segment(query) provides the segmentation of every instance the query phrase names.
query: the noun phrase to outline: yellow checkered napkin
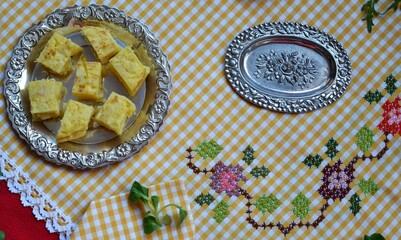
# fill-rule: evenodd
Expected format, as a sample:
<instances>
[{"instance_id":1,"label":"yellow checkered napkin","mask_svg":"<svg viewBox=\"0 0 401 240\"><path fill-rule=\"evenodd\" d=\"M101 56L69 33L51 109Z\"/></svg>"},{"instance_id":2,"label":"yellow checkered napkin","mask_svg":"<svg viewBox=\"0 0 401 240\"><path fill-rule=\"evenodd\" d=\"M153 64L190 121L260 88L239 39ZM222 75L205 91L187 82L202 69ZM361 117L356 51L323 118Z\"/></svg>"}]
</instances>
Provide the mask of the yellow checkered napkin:
<instances>
[{"instance_id":1,"label":"yellow checkered napkin","mask_svg":"<svg viewBox=\"0 0 401 240\"><path fill-rule=\"evenodd\" d=\"M143 228L143 218L145 211L143 204L136 205L129 202L128 199L129 193L124 193L103 199L92 201L89 206L78 225L77 229L72 234L71 239L194 239L195 229L188 199L183 180L180 179L148 187L151 195L156 195L160 197L160 208L170 203L178 204L188 211L188 216L181 225L175 227L174 220L171 226L164 226L151 234L145 234ZM169 207L166 211L173 219L178 218L178 210Z\"/></svg>"}]
</instances>

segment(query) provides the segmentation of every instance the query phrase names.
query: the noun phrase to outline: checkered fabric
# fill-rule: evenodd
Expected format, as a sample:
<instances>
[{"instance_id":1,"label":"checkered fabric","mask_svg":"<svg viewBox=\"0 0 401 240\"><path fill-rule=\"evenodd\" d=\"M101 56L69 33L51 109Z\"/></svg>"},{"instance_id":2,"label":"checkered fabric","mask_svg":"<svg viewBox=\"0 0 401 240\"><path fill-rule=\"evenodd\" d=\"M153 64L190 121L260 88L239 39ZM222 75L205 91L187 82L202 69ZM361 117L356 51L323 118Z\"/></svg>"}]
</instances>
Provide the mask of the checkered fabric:
<instances>
[{"instance_id":1,"label":"checkered fabric","mask_svg":"<svg viewBox=\"0 0 401 240\"><path fill-rule=\"evenodd\" d=\"M171 203L177 204L187 210L189 214L184 222L179 226L173 225L165 226L149 235L144 233L143 220L142 216L144 215L145 211L143 204L134 205L128 201L129 193L123 193L107 198L92 201L79 223L77 228L72 234L71 239L164 239L194 239L195 228L185 187L184 180L181 179L155 185L149 187L149 191L151 195L156 195L160 197L160 208ZM178 217L178 212L169 208L162 214L168 214L174 218Z\"/></svg>"},{"instance_id":2,"label":"checkered fabric","mask_svg":"<svg viewBox=\"0 0 401 240\"><path fill-rule=\"evenodd\" d=\"M380 161L375 160L357 161L353 175L356 179L350 184L351 191L341 200L328 200L329 207L324 212L324 219L315 227L296 227L286 236L276 227L254 227L247 221L247 200L243 195L230 197L223 193L218 193L210 186L212 172L195 174L188 166L187 151L189 147L194 149L204 141L214 140L223 148L216 158L204 160L195 153L192 162L202 169L211 169L220 161L227 165L241 165L247 181L239 184L255 201L264 195L274 195L281 203L275 211L263 213L252 207L252 216L259 224L273 222L288 226L293 222L299 223L300 219L294 214L293 200L300 192L310 201L309 212L301 222L317 220L324 201L318 190L323 184L323 167L340 159L346 164L355 156L363 155L356 143L356 135L365 124L374 132L374 142L382 142L371 147L372 155L376 155L383 146L383 136L377 127L381 120L382 106L386 100L401 94L399 89L391 96L387 95L378 102L370 104L363 98L368 91L380 90L385 93L385 79L391 72L397 79L401 79L401 13L390 11L384 16L376 17L372 33L367 32L360 6L366 1L358 0L340 1L314 0L284 1L280 0L262 1L134 1L104 1L104 4L123 10L129 15L141 19L158 38L171 66L173 85L169 112L159 132L140 153L120 163L93 170L80 171L48 163L29 149L26 143L18 137L7 118L4 97L0 101L0 130L2 134L0 141L1 148L72 221L78 222L94 201L104 201L108 198L128 191L135 180L147 186L184 177L196 232L194 239L361 239L364 234L379 232L389 239L401 239L400 221L401 189L398 178L401 171L401 143L399 134L392 136L386 152ZM335 37L347 50L352 66L352 80L345 93L339 100L325 108L302 114L285 114L269 111L250 104L233 91L224 75L224 58L228 45L237 34L252 26L272 21L288 21L304 23L320 29ZM56 9L76 4L87 5L89 1L3 1L0 5L1 30L0 79L4 78L5 65L17 40L29 26L43 19L45 15ZM336 140L338 152L334 159L325 158L319 167L308 168L302 161L310 154L324 156L327 149L326 144L332 138ZM374 194L364 194L358 183L371 178L379 189ZM249 145L255 150L252 166L242 162L244 149ZM271 172L265 177L254 178L251 173L253 166L265 166ZM360 211L354 215L350 209L350 198L355 192L360 198ZM209 194L215 199L208 204L200 204L195 201L197 196ZM101 214L87 219L95 224L104 220ZM216 208L226 215L220 222L216 220ZM390 1L378 2L378 8L383 11ZM129 212L118 209L118 213ZM114 230L118 232L119 224Z\"/></svg>"}]
</instances>

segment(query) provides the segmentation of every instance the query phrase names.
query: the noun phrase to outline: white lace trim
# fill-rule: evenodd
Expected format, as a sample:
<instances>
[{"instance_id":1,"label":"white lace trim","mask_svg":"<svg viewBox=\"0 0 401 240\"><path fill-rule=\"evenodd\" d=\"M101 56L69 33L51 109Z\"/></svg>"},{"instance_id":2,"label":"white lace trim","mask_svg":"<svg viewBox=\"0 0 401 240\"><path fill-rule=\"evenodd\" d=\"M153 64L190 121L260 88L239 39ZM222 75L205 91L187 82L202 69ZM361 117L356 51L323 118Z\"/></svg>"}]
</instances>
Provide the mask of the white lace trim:
<instances>
[{"instance_id":1,"label":"white lace trim","mask_svg":"<svg viewBox=\"0 0 401 240\"><path fill-rule=\"evenodd\" d=\"M70 218L64 214L62 210L58 208L56 204L48 198L48 197L22 170L22 169L12 162L4 152L0 151L0 169L3 175L4 176L0 176L0 180L6 180L8 187L11 192L20 194L20 199L23 206L28 206L32 207L32 211L36 218L37 219L46 221L46 227L50 233L59 233L59 240L65 240L69 239L73 231L76 227L76 224L72 222Z\"/></svg>"}]
</instances>

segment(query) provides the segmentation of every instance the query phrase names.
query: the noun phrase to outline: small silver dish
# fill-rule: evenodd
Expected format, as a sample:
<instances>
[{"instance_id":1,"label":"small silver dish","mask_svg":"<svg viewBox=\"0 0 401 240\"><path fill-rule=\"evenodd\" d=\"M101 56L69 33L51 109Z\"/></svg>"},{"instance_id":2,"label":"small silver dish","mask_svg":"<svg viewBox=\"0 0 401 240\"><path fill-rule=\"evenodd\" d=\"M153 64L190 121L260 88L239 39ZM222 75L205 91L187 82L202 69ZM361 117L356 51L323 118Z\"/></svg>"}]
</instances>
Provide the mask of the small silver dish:
<instances>
[{"instance_id":1,"label":"small silver dish","mask_svg":"<svg viewBox=\"0 0 401 240\"><path fill-rule=\"evenodd\" d=\"M96 168L127 159L140 151L158 131L167 113L170 102L169 98L172 86L170 67L167 58L159 46L159 42L146 25L117 9L102 5L91 5L89 6L75 6L57 10L47 15L45 19L32 26L19 40L13 50L11 58L6 67L4 83L4 93L7 106L7 112L13 127L22 139L26 141L34 151L49 161L59 165L64 165L79 169ZM147 78L136 96L130 97L119 82L110 74L105 75L105 100L112 91L125 95L137 105L136 113L128 121L122 135L118 136L106 129L99 126L91 126L86 136L76 141L57 144L55 136L60 125L60 120L50 120L42 122L32 122L26 88L29 81L50 77L55 77L43 70L35 61L38 55L45 44L50 32L54 30L63 31L65 36L81 46L85 49L84 55L91 61L91 48L81 34L69 26L84 24L100 25L109 29L122 47L130 46L135 52L140 60L151 69ZM75 73L71 73L66 79L59 79L70 93ZM64 99L64 103L74 97L68 92Z\"/></svg>"},{"instance_id":2,"label":"small silver dish","mask_svg":"<svg viewBox=\"0 0 401 240\"><path fill-rule=\"evenodd\" d=\"M225 58L225 75L231 86L239 95L253 104L273 111L289 113L302 113L322 108L336 101L343 94L350 82L351 74L351 64L346 52L340 43L331 36L313 27L299 23L287 22L271 22L252 27L242 32L234 38L229 45Z\"/></svg>"}]
</instances>

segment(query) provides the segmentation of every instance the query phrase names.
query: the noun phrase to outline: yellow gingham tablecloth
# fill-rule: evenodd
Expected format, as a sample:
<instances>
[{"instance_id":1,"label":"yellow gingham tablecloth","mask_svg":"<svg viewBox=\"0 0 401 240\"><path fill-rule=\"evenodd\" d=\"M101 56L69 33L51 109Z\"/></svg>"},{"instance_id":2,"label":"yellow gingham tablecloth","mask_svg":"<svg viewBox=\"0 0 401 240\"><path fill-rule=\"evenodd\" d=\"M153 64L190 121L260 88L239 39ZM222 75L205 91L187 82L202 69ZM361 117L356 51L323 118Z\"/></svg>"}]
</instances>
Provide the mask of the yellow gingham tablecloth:
<instances>
[{"instance_id":1,"label":"yellow gingham tablecloth","mask_svg":"<svg viewBox=\"0 0 401 240\"><path fill-rule=\"evenodd\" d=\"M17 136L8 119L3 94L0 102L1 156L0 166L10 188L24 196L34 195L29 201L34 211L46 220L49 230L60 232L63 238L68 238L92 202L129 192L132 182L136 180L147 186L184 178L195 229L194 239L360 239L363 235L379 232L388 239L401 239L400 221L401 187L399 182L401 147L400 133L396 131L401 121L397 95L401 96L399 81L394 83L385 80L391 74L397 79L401 79L401 13L391 11L384 16L376 18L372 33L368 34L361 10L362 0L339 1L231 1L105 1L104 4L120 9L144 23L155 33L170 62L173 80L173 87L169 112L159 132L140 153L123 162L93 170L74 170L49 163L30 150L26 143ZM288 21L304 23L322 30L335 37L347 50L352 66L352 80L345 93L339 100L325 108L302 114L284 114L265 110L250 104L233 91L224 75L224 57L229 43L239 32L264 22ZM86 1L6 1L1 3L0 79L4 78L5 65L18 38L32 25L57 8L94 3ZM235 177L238 185L230 192L218 182L226 176ZM383 11L390 1L379 1L378 7Z\"/></svg>"}]
</instances>

